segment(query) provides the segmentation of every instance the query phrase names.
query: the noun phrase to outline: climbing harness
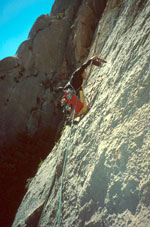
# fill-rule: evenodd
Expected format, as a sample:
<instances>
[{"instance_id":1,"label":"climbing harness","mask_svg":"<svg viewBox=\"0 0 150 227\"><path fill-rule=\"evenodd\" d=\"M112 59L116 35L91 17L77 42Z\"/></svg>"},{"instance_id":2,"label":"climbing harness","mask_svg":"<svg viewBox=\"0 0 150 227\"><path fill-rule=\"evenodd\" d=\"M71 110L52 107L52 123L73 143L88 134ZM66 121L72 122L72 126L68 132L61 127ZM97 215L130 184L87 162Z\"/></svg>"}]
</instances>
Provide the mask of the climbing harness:
<instances>
[{"instance_id":1,"label":"climbing harness","mask_svg":"<svg viewBox=\"0 0 150 227\"><path fill-rule=\"evenodd\" d=\"M84 101L85 99L83 97L83 92L80 91L79 94L79 98L76 94L74 90L72 92L72 89L67 89L65 92L65 93L61 99L61 107L63 108L62 111L64 113L65 117L69 119L73 115L73 111L75 108L75 117L77 117L81 115L85 112L86 106L86 102ZM75 107L76 105L76 109Z\"/></svg>"},{"instance_id":2,"label":"climbing harness","mask_svg":"<svg viewBox=\"0 0 150 227\"><path fill-rule=\"evenodd\" d=\"M62 113L63 111L63 113L70 112L71 111L71 107L67 102L71 100L72 96L72 94L75 92L70 89L67 89L66 93L65 94L61 99L60 104L61 102L61 107L63 107Z\"/></svg>"},{"instance_id":3,"label":"climbing harness","mask_svg":"<svg viewBox=\"0 0 150 227\"><path fill-rule=\"evenodd\" d=\"M61 217L62 201L62 195L63 185L63 181L65 170L67 159L69 148L69 146L71 142L71 135L73 127L74 120L76 108L77 106L77 102L76 100L75 108L73 114L71 125L70 133L68 141L66 146L66 150L65 155L63 167L61 179L60 189L59 202L58 214L57 221L57 227L60 227L61 221Z\"/></svg>"}]
</instances>

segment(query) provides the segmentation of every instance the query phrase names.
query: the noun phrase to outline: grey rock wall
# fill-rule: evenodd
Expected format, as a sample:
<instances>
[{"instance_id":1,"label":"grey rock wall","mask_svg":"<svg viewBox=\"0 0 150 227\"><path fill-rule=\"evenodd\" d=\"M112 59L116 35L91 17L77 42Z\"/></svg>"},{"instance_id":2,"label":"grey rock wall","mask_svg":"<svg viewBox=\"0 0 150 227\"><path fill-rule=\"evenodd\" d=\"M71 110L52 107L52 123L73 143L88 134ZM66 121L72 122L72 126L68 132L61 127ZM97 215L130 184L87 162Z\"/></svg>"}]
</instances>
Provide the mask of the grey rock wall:
<instances>
[{"instance_id":1,"label":"grey rock wall","mask_svg":"<svg viewBox=\"0 0 150 227\"><path fill-rule=\"evenodd\" d=\"M25 193L26 180L34 176L37 170L39 162L44 159L49 153L54 145L57 131L57 138L59 134L58 126L61 121L63 116L61 111L57 107L57 101L61 98L54 89L58 86L62 86L68 79L73 70L82 63L87 56L95 29L99 19L105 7L105 0L100 3L96 0L94 6L91 0L85 1L76 1L56 0L52 9L51 14L39 16L33 25L28 38L19 47L15 56L6 58L0 61L0 174L0 210L0 224L6 227L10 226L22 198ZM74 41L75 34L82 34ZM82 22L86 22L86 26L81 26Z\"/></svg>"},{"instance_id":2,"label":"grey rock wall","mask_svg":"<svg viewBox=\"0 0 150 227\"><path fill-rule=\"evenodd\" d=\"M96 54L108 61L101 69L93 65L92 70L89 69L89 78L84 90L89 103L93 100L91 108L84 118L70 131L69 125L64 130L60 140L46 159L32 181L26 194L19 208L12 227L26 226L30 227L37 226L57 226L60 185L62 174L62 168L67 145L69 143L67 162L63 182L63 196L62 207L61 226L87 227L123 227L125 226L150 227L150 112L150 38L149 34L150 28L150 1L130 0L122 1L110 0L97 27L95 38L91 47L89 56Z\"/></svg>"}]
</instances>

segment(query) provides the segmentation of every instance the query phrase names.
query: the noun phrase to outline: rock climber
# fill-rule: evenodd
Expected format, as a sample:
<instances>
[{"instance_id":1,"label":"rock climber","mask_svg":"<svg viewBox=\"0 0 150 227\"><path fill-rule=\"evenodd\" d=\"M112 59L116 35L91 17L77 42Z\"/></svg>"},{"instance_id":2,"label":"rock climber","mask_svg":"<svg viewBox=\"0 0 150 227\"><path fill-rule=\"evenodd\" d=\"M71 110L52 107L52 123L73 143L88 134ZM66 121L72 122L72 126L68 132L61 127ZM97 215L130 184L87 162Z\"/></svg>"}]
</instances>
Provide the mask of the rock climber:
<instances>
[{"instance_id":1,"label":"rock climber","mask_svg":"<svg viewBox=\"0 0 150 227\"><path fill-rule=\"evenodd\" d=\"M65 111L72 113L74 112L73 110L75 110L75 118L78 117L80 117L86 113L88 109L88 105L87 104L86 99L84 96L82 87L84 79L85 81L87 77L85 69L90 65L92 64L97 66L101 66L102 63L106 63L106 61L102 59L101 60L98 56L94 56L88 60L80 67L73 72L68 83L62 88L65 94L63 96L60 103L61 107L65 107Z\"/></svg>"}]
</instances>

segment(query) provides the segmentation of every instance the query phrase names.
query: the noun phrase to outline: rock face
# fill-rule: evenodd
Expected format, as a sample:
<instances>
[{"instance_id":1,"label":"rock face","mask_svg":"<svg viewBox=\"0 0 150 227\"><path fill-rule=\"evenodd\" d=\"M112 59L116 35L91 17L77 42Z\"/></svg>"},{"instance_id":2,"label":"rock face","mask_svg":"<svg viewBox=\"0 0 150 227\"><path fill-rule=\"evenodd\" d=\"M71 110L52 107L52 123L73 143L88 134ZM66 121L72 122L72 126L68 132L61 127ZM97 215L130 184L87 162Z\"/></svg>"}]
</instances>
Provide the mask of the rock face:
<instances>
[{"instance_id":1,"label":"rock face","mask_svg":"<svg viewBox=\"0 0 150 227\"><path fill-rule=\"evenodd\" d=\"M94 4L91 0L86 1L76 0L56 0L53 7L50 15L41 15L34 24L29 34L29 38L20 45L15 56L6 58L0 61L0 154L0 202L1 206L0 223L5 227L10 226L20 202L25 192L26 179L35 175L39 161L47 156L54 145L55 141L56 132L59 124L62 119L62 114L57 107L57 102L59 98L55 90L56 87L64 84L68 79L72 71L83 62L89 52L93 36L98 22L106 5L106 1L94 0Z\"/></svg>"},{"instance_id":2,"label":"rock face","mask_svg":"<svg viewBox=\"0 0 150 227\"><path fill-rule=\"evenodd\" d=\"M150 38L149 34L150 28L150 6L149 1L137 0L108 0L105 10L102 17L99 21L92 45L91 46L89 56L98 55L108 61L102 68L94 66L89 71L90 75L84 90L89 102L92 100L92 105L89 111L81 121L71 129L68 125L64 131L59 142L53 149L46 159L30 184L29 188L19 208L14 221L13 227L57 226L58 209L59 205L60 185L62 177L62 171L66 149L68 146L68 153L67 162L63 179L63 192L61 222L61 226L69 226L80 227L84 226L93 227L127 226L150 227L150 110L150 47L149 49ZM74 53L74 58L77 62L80 55L85 54L80 48L82 41L77 42L74 34L72 34L74 46L77 47ZM82 23L77 25L75 20L76 32L83 23L82 16L85 12L82 6L79 11ZM85 13L90 16L90 10ZM76 34L78 38L83 35ZM89 43L84 39L85 45Z\"/></svg>"}]
</instances>

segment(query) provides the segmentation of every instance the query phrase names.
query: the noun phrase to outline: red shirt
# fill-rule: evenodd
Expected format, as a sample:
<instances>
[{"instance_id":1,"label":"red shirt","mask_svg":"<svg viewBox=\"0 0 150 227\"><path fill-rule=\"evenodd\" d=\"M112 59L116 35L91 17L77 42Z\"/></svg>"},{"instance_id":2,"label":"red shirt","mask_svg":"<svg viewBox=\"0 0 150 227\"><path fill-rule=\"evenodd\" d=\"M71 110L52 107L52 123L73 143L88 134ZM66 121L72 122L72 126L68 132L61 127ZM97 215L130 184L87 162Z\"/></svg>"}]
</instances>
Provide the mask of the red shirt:
<instances>
[{"instance_id":1,"label":"red shirt","mask_svg":"<svg viewBox=\"0 0 150 227\"><path fill-rule=\"evenodd\" d=\"M72 95L70 100L68 100L68 96L69 92L66 92L64 96L65 99L67 104L71 106L72 106L72 107L74 111L74 108L76 113L81 112L79 111L83 108L83 104L77 96L73 94Z\"/></svg>"}]
</instances>

